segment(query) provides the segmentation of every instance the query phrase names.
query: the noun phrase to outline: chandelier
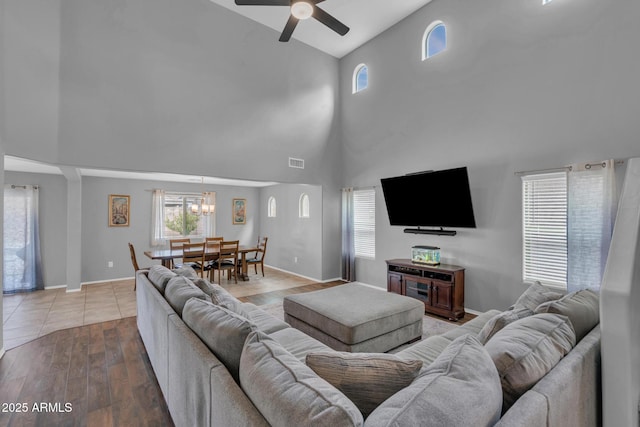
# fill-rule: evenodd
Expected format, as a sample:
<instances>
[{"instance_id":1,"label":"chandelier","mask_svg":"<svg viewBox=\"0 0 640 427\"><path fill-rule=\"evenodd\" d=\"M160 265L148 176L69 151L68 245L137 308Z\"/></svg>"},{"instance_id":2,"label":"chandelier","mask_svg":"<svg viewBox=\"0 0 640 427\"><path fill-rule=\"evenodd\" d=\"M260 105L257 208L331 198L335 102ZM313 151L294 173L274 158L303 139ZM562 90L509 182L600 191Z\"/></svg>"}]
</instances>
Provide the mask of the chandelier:
<instances>
[{"instance_id":1,"label":"chandelier","mask_svg":"<svg viewBox=\"0 0 640 427\"><path fill-rule=\"evenodd\" d=\"M214 213L215 209L215 204L212 203L211 193L204 191L204 177L201 177L202 190L201 196L197 203L193 203L191 206L191 212L196 215L209 215Z\"/></svg>"}]
</instances>

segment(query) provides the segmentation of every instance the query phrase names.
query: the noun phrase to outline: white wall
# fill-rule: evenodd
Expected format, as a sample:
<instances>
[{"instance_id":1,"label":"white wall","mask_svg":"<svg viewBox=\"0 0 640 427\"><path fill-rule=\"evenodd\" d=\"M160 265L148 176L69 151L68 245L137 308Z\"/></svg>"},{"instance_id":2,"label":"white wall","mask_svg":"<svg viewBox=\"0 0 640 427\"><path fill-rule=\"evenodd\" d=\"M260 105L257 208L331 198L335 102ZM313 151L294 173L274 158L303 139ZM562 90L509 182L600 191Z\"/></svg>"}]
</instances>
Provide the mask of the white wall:
<instances>
[{"instance_id":1,"label":"white wall","mask_svg":"<svg viewBox=\"0 0 640 427\"><path fill-rule=\"evenodd\" d=\"M357 262L357 280L386 287L385 259L409 256L410 247L417 244L441 246L443 262L466 266L465 306L478 311L507 308L526 288L521 279L521 185L515 171L557 167L576 162L614 158L623 159L640 155L638 112L640 108L640 56L635 54L640 30L635 17L640 16L640 3L587 0L556 0L544 6L538 1L487 0L479 3L460 0L436 0L346 57L340 62L344 186L376 186L376 260ZM402 227L390 227L379 182L380 178L425 170L449 168L468 165L477 229L458 229L457 237L434 237L403 234ZM421 41L424 30L433 20L441 20L447 25L448 45L445 51L427 61L421 61ZM449 197L434 189L416 190L415 209L435 209ZM369 88L352 96L349 89L355 65L367 63L370 77Z\"/></svg>"},{"instance_id":2,"label":"white wall","mask_svg":"<svg viewBox=\"0 0 640 427\"><path fill-rule=\"evenodd\" d=\"M640 316L637 308L640 303L640 157L630 161L621 198L608 260L601 291L601 308L603 395L603 420L605 426L634 426L639 424L638 405L640 401L640 340L638 334L640 327Z\"/></svg>"}]
</instances>

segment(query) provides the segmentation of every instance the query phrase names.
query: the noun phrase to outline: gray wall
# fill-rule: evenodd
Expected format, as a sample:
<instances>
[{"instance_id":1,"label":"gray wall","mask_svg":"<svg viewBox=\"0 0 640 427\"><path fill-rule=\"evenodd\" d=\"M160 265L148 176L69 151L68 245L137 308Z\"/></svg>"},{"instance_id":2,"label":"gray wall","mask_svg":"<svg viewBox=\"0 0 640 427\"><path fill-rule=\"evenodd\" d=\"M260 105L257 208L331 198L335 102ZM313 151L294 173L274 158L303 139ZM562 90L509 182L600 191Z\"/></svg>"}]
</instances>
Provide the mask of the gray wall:
<instances>
[{"instance_id":1,"label":"gray wall","mask_svg":"<svg viewBox=\"0 0 640 427\"><path fill-rule=\"evenodd\" d=\"M223 236L227 239L240 240L240 244L254 244L257 238L259 217L256 208L260 195L256 188L200 185L178 183L83 177L82 216L82 282L88 282L133 276L127 243L130 242L134 245L139 265L148 266L154 263L144 255L144 251L150 249L151 225L149 219L151 214L152 198L151 189L159 188L169 191L199 192L203 189L216 192L216 235ZM108 227L107 204L108 194L127 194L131 196L131 227ZM247 225L233 225L231 217L232 198L247 198ZM112 260L114 265L111 269L106 265Z\"/></svg>"},{"instance_id":2,"label":"gray wall","mask_svg":"<svg viewBox=\"0 0 640 427\"><path fill-rule=\"evenodd\" d=\"M268 237L266 264L312 278L322 277L322 254L321 250L323 205L322 188L318 186L308 185L283 184L262 188L260 192L260 235ZM310 199L310 218L299 218L299 200L302 193L308 194ZM276 218L267 217L267 204L270 196L275 197L277 206Z\"/></svg>"},{"instance_id":3,"label":"gray wall","mask_svg":"<svg viewBox=\"0 0 640 427\"><path fill-rule=\"evenodd\" d=\"M81 237L82 241L81 278L82 283L132 277L133 273L127 243L131 242L136 249L138 263L143 267L158 263L144 256L144 251L150 249L152 189L159 188L169 191L187 192L216 191L216 235L248 245L255 244L259 235L269 236L267 264L308 277L319 279L322 273L322 190L320 186L285 184L262 189L247 187L197 184L90 177L82 177ZM66 262L67 214L66 210L67 182L63 175L38 174L4 171L5 183L22 185L27 184L39 186L43 275L46 287L62 286L67 284ZM127 194L131 196L130 227L108 227L107 201L109 194ZM232 221L232 198L245 198L247 202L247 224L235 226ZM311 197L311 219L298 219L298 198L303 191ZM278 199L279 215L276 222L266 220L266 194L274 194ZM293 262L293 256L298 256L298 263ZM108 261L113 261L113 267L108 267Z\"/></svg>"},{"instance_id":4,"label":"gray wall","mask_svg":"<svg viewBox=\"0 0 640 427\"><path fill-rule=\"evenodd\" d=\"M332 212L339 203L340 167L338 60L298 42L277 43L278 33L206 0L146 0L105 2L100 0L6 0L7 24L0 29L6 53L4 89L8 93L2 103L12 124L5 140L6 154L67 166L177 173L321 185L324 198ZM341 250L338 219L322 214L321 256ZM339 274L339 265L319 260L319 276L332 278ZM305 170L288 168L287 161L289 156L305 159Z\"/></svg>"},{"instance_id":5,"label":"gray wall","mask_svg":"<svg viewBox=\"0 0 640 427\"><path fill-rule=\"evenodd\" d=\"M639 156L640 110L640 57L636 53L640 32L636 17L640 16L640 2L556 1L544 6L538 1L487 0L479 3L460 0L436 0L346 57L340 62L344 185L355 186L378 185L376 203L376 261L357 261L357 280L385 287L385 258L409 257L411 245L421 244L441 246L443 261L466 267L465 304L481 312L491 308L505 309L525 288L521 278L521 183L514 171L556 167L580 161ZM432 237L403 234L402 227L390 227L379 183L380 178L418 171L468 166L477 225L476 229L459 229L457 237ZM446 51L422 63L420 44L424 30L433 20L441 20L447 25L448 43ZM370 88L353 96L348 89L356 65L365 62L369 66ZM436 191L416 192L416 209L437 209L437 203L446 203L447 198Z\"/></svg>"}]
</instances>

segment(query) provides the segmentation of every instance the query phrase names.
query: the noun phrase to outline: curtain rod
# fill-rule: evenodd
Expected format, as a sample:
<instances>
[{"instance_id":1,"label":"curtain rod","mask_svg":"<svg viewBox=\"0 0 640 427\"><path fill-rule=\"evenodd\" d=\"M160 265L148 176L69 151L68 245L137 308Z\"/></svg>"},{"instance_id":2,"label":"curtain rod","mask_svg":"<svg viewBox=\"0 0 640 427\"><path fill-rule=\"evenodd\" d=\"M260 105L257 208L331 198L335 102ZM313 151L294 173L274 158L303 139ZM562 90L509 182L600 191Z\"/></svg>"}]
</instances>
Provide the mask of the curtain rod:
<instances>
[{"instance_id":1,"label":"curtain rod","mask_svg":"<svg viewBox=\"0 0 640 427\"><path fill-rule=\"evenodd\" d=\"M522 171L518 171L514 173L517 176L531 175L532 174L549 173L567 171L572 171L573 167L571 166L566 166L562 167L534 170ZM589 163L585 164L585 169L590 169L596 166L600 166L603 168L607 167L605 162L598 162L596 163ZM613 162L616 165L624 164L626 162L623 160L617 160Z\"/></svg>"},{"instance_id":2,"label":"curtain rod","mask_svg":"<svg viewBox=\"0 0 640 427\"><path fill-rule=\"evenodd\" d=\"M26 189L27 187L27 185L16 185L12 184L11 187L13 189L19 188ZM33 185L33 188L36 190L40 189L39 188L39 186L37 185Z\"/></svg>"},{"instance_id":3,"label":"curtain rod","mask_svg":"<svg viewBox=\"0 0 640 427\"><path fill-rule=\"evenodd\" d=\"M374 189L378 187L375 185L371 185L373 186L355 187L346 187L342 188L342 191L346 191L349 190L353 191L362 190Z\"/></svg>"}]
</instances>

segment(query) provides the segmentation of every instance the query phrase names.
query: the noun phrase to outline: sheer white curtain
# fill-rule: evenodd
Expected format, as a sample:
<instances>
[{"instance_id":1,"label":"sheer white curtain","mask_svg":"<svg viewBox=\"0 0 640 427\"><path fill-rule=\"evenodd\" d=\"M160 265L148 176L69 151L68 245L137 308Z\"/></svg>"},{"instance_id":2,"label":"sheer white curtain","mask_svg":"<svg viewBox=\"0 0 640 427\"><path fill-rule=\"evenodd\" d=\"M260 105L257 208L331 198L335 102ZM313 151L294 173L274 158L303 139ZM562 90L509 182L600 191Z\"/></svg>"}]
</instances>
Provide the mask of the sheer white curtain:
<instances>
[{"instance_id":1,"label":"sheer white curtain","mask_svg":"<svg viewBox=\"0 0 640 427\"><path fill-rule=\"evenodd\" d=\"M617 198L614 166L615 161L609 160L597 163L573 165L568 175L568 257L567 288L569 292L584 289L599 290L607 259L617 208Z\"/></svg>"},{"instance_id":2,"label":"sheer white curtain","mask_svg":"<svg viewBox=\"0 0 640 427\"><path fill-rule=\"evenodd\" d=\"M158 189L153 190L152 211L152 215L151 240L151 246L160 246L165 244L164 229L165 218L164 217L165 191Z\"/></svg>"},{"instance_id":3,"label":"sheer white curtain","mask_svg":"<svg viewBox=\"0 0 640 427\"><path fill-rule=\"evenodd\" d=\"M3 278L3 293L9 294L44 289L44 284L42 276L39 231L38 187L29 185L4 185L4 225L3 248L4 261Z\"/></svg>"},{"instance_id":4,"label":"sheer white curtain","mask_svg":"<svg viewBox=\"0 0 640 427\"><path fill-rule=\"evenodd\" d=\"M349 281L356 281L355 256L354 229L354 205L353 188L344 188L342 191L342 279Z\"/></svg>"}]
</instances>

